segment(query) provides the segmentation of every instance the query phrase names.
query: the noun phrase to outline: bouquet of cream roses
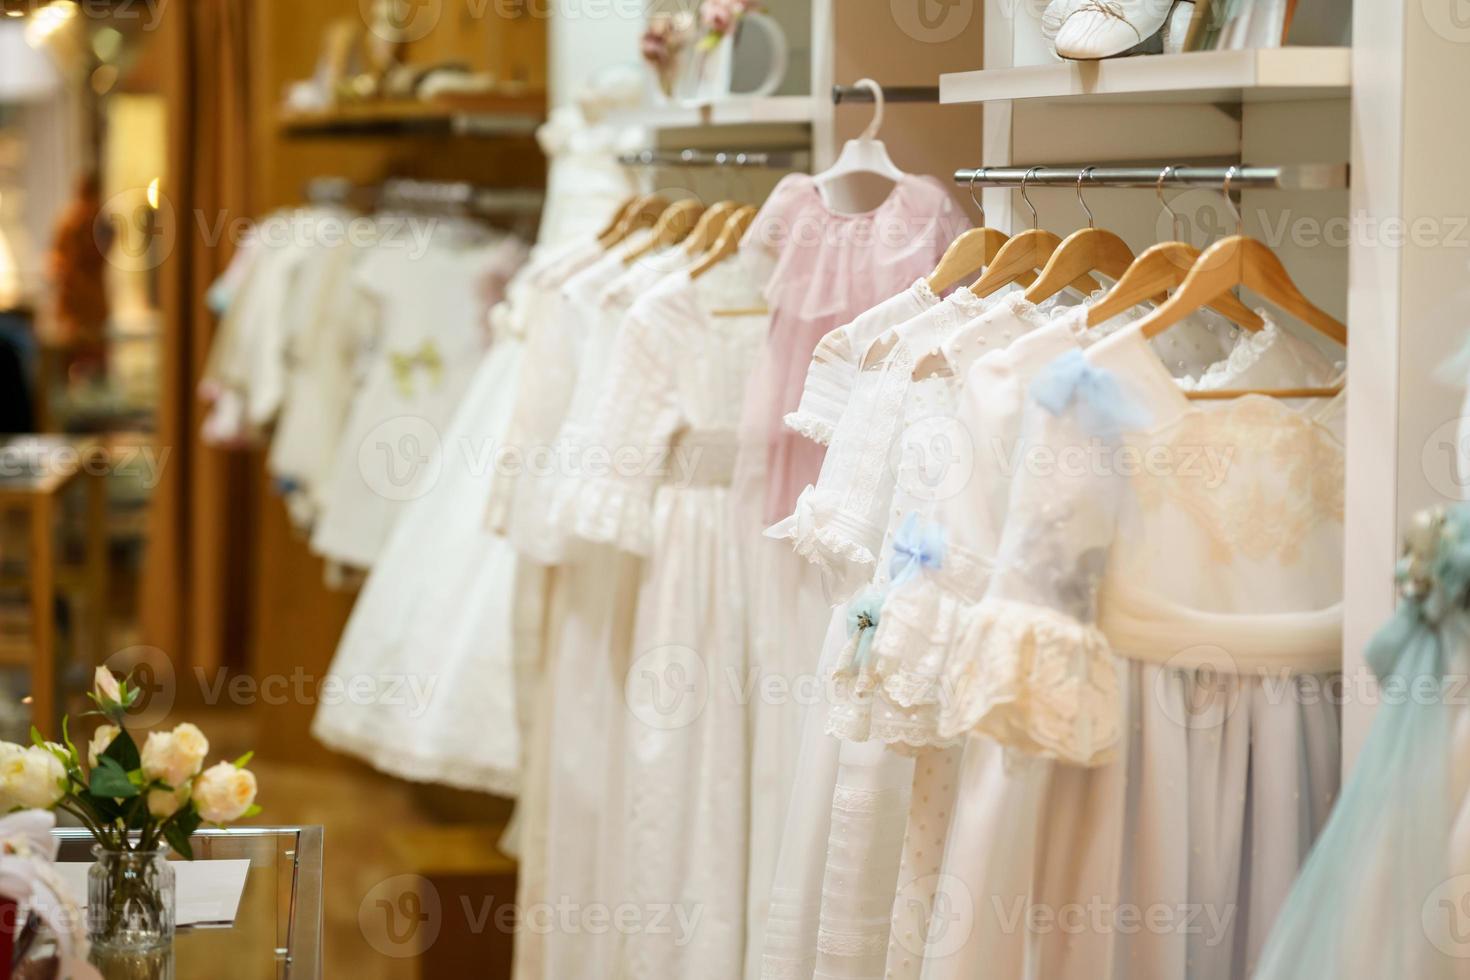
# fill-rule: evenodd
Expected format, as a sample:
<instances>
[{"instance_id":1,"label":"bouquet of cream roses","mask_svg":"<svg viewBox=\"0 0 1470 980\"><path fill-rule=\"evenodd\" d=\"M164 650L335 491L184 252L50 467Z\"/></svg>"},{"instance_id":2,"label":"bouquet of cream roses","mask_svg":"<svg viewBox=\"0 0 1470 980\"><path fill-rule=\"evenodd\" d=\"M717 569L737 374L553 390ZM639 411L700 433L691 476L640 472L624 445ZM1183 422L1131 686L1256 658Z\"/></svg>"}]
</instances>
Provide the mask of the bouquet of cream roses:
<instances>
[{"instance_id":1,"label":"bouquet of cream roses","mask_svg":"<svg viewBox=\"0 0 1470 980\"><path fill-rule=\"evenodd\" d=\"M256 778L246 767L252 754L202 769L210 747L203 733L193 724L180 724L170 732L150 732L141 749L123 725L127 710L135 704L142 691L99 667L90 697L105 722L93 733L84 759L69 737L67 721L63 720L63 744L46 742L33 726L30 747L0 741L0 810L33 808L62 810L78 818L105 850L152 852L165 840L182 857L193 860L189 837L204 823L223 824L259 813Z\"/></svg>"}]
</instances>

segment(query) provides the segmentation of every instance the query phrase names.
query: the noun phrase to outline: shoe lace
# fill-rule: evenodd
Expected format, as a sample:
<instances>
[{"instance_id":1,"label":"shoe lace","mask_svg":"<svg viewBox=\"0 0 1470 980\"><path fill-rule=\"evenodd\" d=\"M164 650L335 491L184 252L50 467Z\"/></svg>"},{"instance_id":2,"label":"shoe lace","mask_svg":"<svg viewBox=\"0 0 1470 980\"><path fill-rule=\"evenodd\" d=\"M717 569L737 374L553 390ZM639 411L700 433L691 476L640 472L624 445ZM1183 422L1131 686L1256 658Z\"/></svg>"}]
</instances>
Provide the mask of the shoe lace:
<instances>
[{"instance_id":1,"label":"shoe lace","mask_svg":"<svg viewBox=\"0 0 1470 980\"><path fill-rule=\"evenodd\" d=\"M1119 0L1084 0L1078 7L1073 10L1071 16L1085 12L1093 13L1119 20L1126 24L1138 34L1137 28L1128 18Z\"/></svg>"}]
</instances>

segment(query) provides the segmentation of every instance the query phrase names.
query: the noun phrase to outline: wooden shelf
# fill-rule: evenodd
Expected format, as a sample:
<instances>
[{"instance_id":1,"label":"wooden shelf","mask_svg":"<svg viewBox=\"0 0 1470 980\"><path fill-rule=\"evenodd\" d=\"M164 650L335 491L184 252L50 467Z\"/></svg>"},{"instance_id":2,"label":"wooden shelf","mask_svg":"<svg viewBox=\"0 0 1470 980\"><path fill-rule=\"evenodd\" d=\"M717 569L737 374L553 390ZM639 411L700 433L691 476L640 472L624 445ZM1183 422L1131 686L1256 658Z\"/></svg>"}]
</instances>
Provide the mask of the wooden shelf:
<instances>
[{"instance_id":1,"label":"wooden shelf","mask_svg":"<svg viewBox=\"0 0 1470 980\"><path fill-rule=\"evenodd\" d=\"M1291 47L1274 49L1199 52L1119 58L1092 62L1065 62L1049 65L973 71L941 75L941 102L951 104L1020 100L1124 102L1145 103L1238 103L1347 97L1351 83L1351 49L1331 47Z\"/></svg>"},{"instance_id":2,"label":"wooden shelf","mask_svg":"<svg viewBox=\"0 0 1470 980\"><path fill-rule=\"evenodd\" d=\"M282 133L291 138L354 136L447 135L490 138L531 136L546 118L545 94L526 95L448 99L434 102L370 102L343 105L317 112L283 112L279 120Z\"/></svg>"},{"instance_id":3,"label":"wooden shelf","mask_svg":"<svg viewBox=\"0 0 1470 980\"><path fill-rule=\"evenodd\" d=\"M813 117L813 101L809 95L737 98L701 106L651 106L617 112L610 115L609 121L617 125L645 127L655 129L689 128L728 125L792 124L810 124Z\"/></svg>"}]
</instances>

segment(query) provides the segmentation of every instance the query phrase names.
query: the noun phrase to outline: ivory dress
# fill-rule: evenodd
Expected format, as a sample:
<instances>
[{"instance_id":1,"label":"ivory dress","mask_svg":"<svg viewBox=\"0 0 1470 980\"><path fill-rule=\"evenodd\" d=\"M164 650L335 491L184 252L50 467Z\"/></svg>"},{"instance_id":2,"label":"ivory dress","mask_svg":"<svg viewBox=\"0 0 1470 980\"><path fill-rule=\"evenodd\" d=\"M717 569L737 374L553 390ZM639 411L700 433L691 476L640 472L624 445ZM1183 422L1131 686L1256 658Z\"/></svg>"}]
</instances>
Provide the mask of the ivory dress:
<instances>
[{"instance_id":1,"label":"ivory dress","mask_svg":"<svg viewBox=\"0 0 1470 980\"><path fill-rule=\"evenodd\" d=\"M549 602L556 632L548 663L551 707L547 877L547 894L554 899L572 901L581 917L617 903L624 875L621 841L624 777L623 732L628 719L620 699L629 667L642 566L640 557L612 546L576 539L561 516L583 480L606 466L596 426L610 378L607 366L624 317L637 295L690 260L679 248L652 253L630 265L624 259L644 242L638 237L571 278L561 290L575 343L564 352L578 363L577 377L554 448L556 465L544 483L544 543L564 556L558 565ZM599 931L585 921L558 932L547 944L546 970L550 977L604 976L619 956L624 938L615 931Z\"/></svg>"},{"instance_id":2,"label":"ivory dress","mask_svg":"<svg viewBox=\"0 0 1470 980\"><path fill-rule=\"evenodd\" d=\"M619 966L603 975L739 979L745 943L745 843L748 825L747 647L731 485L740 397L769 323L766 315L712 316L712 311L757 309L765 271L758 256L745 252L695 280L675 274L634 305L623 321L607 366L608 384L596 414L596 441L617 461L605 476L589 475L567 485L574 491L561 514L569 529L585 540L605 543L644 557L633 629L633 656L621 694L625 702L622 883L617 899L643 909L671 902L700 913L691 937L640 931L626 936Z\"/></svg>"},{"instance_id":3,"label":"ivory dress","mask_svg":"<svg viewBox=\"0 0 1470 980\"><path fill-rule=\"evenodd\" d=\"M794 516L772 532L793 538L797 549L847 583L873 582L845 608L846 632L833 631L822 661L834 679L827 731L844 739L835 778L804 769L803 788L813 794L830 785L830 829L814 964L800 975L858 977L903 975L916 965L911 934L927 921L933 873L919 870L938 863L955 789L957 737L937 737L933 705L910 706L875 696L871 661L863 651L884 619L883 595L895 584L940 572L967 581L979 575L981 566L960 550L949 553L932 517L942 502L972 485L989 452L955 424L953 382L977 356L998 356L1014 347L1074 349L1081 339L1084 308L1058 313L1054 303L1039 309L1018 293L981 301L962 289L939 307L896 328L898 340L879 369L860 372L857 391L841 421L818 486L804 493ZM1176 335L1217 354L1222 348L1215 335L1182 327ZM914 370L922 355L932 350L943 357L930 376ZM820 849L797 847L792 852L818 862ZM805 813L821 815L816 795ZM793 841L803 833L789 823Z\"/></svg>"},{"instance_id":4,"label":"ivory dress","mask_svg":"<svg viewBox=\"0 0 1470 980\"><path fill-rule=\"evenodd\" d=\"M1223 980L1247 974L1337 788L1337 711L1324 692L1325 676L1337 668L1342 550L1341 398L1293 405L1255 395L1223 402L1191 402L1136 330L1126 329L1082 352L1065 353L1033 383L998 559L982 601L961 611L954 648L942 671L939 735L978 734L1004 748L970 739L935 904L955 933L926 949L923 977L1160 977ZM1257 387L1325 384L1338 370L1308 346L1273 328L1248 338L1201 385Z\"/></svg>"},{"instance_id":5,"label":"ivory dress","mask_svg":"<svg viewBox=\"0 0 1470 980\"><path fill-rule=\"evenodd\" d=\"M312 550L331 561L363 570L372 567L404 503L420 494L415 485L446 429L485 350L488 309L483 287L486 276L506 277L523 259L522 246L507 239L485 242L473 228L442 227L426 253L416 258L405 248L377 247L356 269L358 284L378 301L382 324L338 445L322 512L311 537Z\"/></svg>"},{"instance_id":6,"label":"ivory dress","mask_svg":"<svg viewBox=\"0 0 1470 980\"><path fill-rule=\"evenodd\" d=\"M521 753L512 657L512 605L516 554L506 541L484 526L484 498L490 452L508 420L521 354L521 339L502 324L435 456L426 466L433 486L422 496L407 503L353 609L328 676L350 696L320 705L313 724L313 734L326 745L358 756L383 771L403 779L443 783L465 789L513 797L518 787ZM377 683L367 698L350 695L366 678ZM466 719L475 719L472 737L466 737Z\"/></svg>"}]
</instances>

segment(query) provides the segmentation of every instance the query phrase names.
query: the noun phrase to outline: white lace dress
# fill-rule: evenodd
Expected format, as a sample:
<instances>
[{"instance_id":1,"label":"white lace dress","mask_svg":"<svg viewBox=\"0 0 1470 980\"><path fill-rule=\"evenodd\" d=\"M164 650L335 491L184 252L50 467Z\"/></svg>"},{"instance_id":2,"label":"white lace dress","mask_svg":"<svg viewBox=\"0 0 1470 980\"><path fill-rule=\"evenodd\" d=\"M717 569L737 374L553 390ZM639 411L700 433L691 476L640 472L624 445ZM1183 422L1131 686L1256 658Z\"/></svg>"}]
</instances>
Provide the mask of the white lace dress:
<instances>
[{"instance_id":1,"label":"white lace dress","mask_svg":"<svg viewBox=\"0 0 1470 980\"><path fill-rule=\"evenodd\" d=\"M623 736L628 717L621 697L630 662L642 562L637 555L616 547L576 538L560 517L585 477L614 462L602 454L597 424L610 378L607 365L624 317L641 284L649 287L680 264L678 249L628 265L623 258L643 241L637 238L595 262L562 286L572 342L563 355L574 357L579 367L565 418L553 446L555 465L541 484L545 498L537 502L541 542L563 556L553 578L548 610L551 633L547 668L550 708L546 894L575 903L580 917L596 916L598 907L614 907L624 879L622 840L624 775ZM567 928L559 927L546 944L546 971L552 977L604 976L620 954L623 936L576 917Z\"/></svg>"},{"instance_id":2,"label":"white lace dress","mask_svg":"<svg viewBox=\"0 0 1470 980\"><path fill-rule=\"evenodd\" d=\"M1082 353L1065 354L1034 383L996 565L982 600L960 612L954 649L942 671L941 735L973 734L962 763L957 800L933 907L946 909L941 938L931 924L923 977L1074 978L1183 977L1220 980L1247 975L1293 877L1331 803L1337 784L1337 713L1323 685L1339 658L1342 506L1341 398L1292 406L1256 395L1224 402L1190 402L1136 330L1124 330ZM1209 387L1325 384L1338 369L1307 346L1272 329L1244 340L1227 362L1200 380Z\"/></svg>"},{"instance_id":3,"label":"white lace dress","mask_svg":"<svg viewBox=\"0 0 1470 980\"><path fill-rule=\"evenodd\" d=\"M818 664L813 652L821 649L833 611L818 568L792 552L787 543L763 537L769 448L767 417L780 373L772 363L782 346L770 337L746 392L734 486L740 530L736 537L746 578L748 640L755 684L772 684L779 694L751 699L752 738L750 855L746 975L752 979L761 976L768 921L776 931L772 943L800 958L797 922L815 918L793 905L793 895L806 894L789 875L777 880L784 831L798 774L821 769L826 765L811 754L835 757L835 741L809 739L803 734L809 721L816 723L818 736L825 721L822 711L811 710L819 684ZM788 423L823 445L828 443L850 395L862 352L881 333L938 304L939 298L920 280L822 339L809 366L805 393ZM822 802L824 822L831 799Z\"/></svg>"},{"instance_id":4,"label":"white lace dress","mask_svg":"<svg viewBox=\"0 0 1470 980\"><path fill-rule=\"evenodd\" d=\"M521 753L511 634L516 554L505 540L489 531L484 523L485 461L507 422L521 357L522 339L502 320L489 353L484 357L434 457L428 461L428 492L407 503L355 605L327 677L344 695L321 703L313 723L313 735L328 746L354 755L396 777L510 796L518 789Z\"/></svg>"},{"instance_id":5,"label":"white lace dress","mask_svg":"<svg viewBox=\"0 0 1470 980\"><path fill-rule=\"evenodd\" d=\"M799 551L831 570L834 581L872 583L845 609L846 632L833 630L823 662L832 679L828 732L843 739L831 800L830 827L816 947L815 976L872 977L909 972L915 964L911 934L927 921L933 874L922 870L938 863L955 789L958 738L936 735L936 707L877 698L870 658L862 652L885 615L883 597L894 581L938 574L967 581L981 572L972 555L957 549L945 555L932 518L945 500L973 484L978 459L988 453L955 424L954 381L975 358L1021 345L1035 350L1076 348L1085 310L1034 306L1018 293L982 301L962 290L935 310L898 327L899 345L888 354L882 370L861 372L858 391L843 418L819 486L805 494L794 517L773 531L792 536ZM915 367L931 350L941 357L931 377ZM1220 341L1206 332L1201 346L1218 354ZM802 779L821 785L817 775L807 770Z\"/></svg>"},{"instance_id":6,"label":"white lace dress","mask_svg":"<svg viewBox=\"0 0 1470 980\"><path fill-rule=\"evenodd\" d=\"M617 901L645 909L672 902L698 917L690 935L644 931L625 936L619 965L601 976L740 979L745 940L745 889L749 751L744 693L748 675L742 583L730 489L741 395L768 325L767 315L711 317L711 311L757 308L765 276L738 257L695 280L676 274L637 303L624 319L607 365L608 385L596 414L594 444L606 448L612 461L606 475L590 474L572 483L561 520L582 539L609 544L644 558L631 644L634 657L620 693L628 714L619 751L623 755L622 879Z\"/></svg>"}]
</instances>

